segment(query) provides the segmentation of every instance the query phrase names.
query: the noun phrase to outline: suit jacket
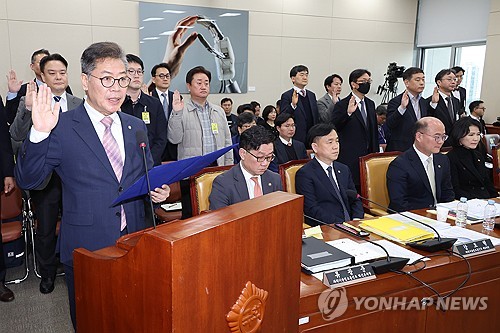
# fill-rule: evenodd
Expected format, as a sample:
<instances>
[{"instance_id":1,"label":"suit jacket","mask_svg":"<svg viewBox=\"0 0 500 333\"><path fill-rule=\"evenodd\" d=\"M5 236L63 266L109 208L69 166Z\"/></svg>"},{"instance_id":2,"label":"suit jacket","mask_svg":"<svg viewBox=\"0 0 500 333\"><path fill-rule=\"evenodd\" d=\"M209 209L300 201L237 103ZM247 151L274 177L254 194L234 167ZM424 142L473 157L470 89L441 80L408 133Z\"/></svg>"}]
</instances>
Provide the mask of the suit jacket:
<instances>
[{"instance_id":1,"label":"suit jacket","mask_svg":"<svg viewBox=\"0 0 500 333\"><path fill-rule=\"evenodd\" d=\"M139 99L136 105L134 106L130 97L128 95L121 107L121 111L134 116L142 120L142 112L146 109L149 114L149 122L146 126L148 131L148 139L152 157L153 157L154 165L160 165L162 161L162 156L167 143L167 123L161 102L157 99L141 92Z\"/></svg>"},{"instance_id":2,"label":"suit jacket","mask_svg":"<svg viewBox=\"0 0 500 333\"><path fill-rule=\"evenodd\" d=\"M326 94L317 100L317 105L319 116L319 122L324 123L330 123L332 118L332 114L335 103L333 101L331 97L327 92Z\"/></svg>"},{"instance_id":3,"label":"suit jacket","mask_svg":"<svg viewBox=\"0 0 500 333\"><path fill-rule=\"evenodd\" d=\"M413 132L417 119L413 105L409 100L406 110L402 116L398 110L398 108L401 104L403 94L402 93L389 101L388 106L388 110L386 124L390 130L391 135L387 145L386 151L399 151L403 152L412 147L414 141ZM420 98L419 103L421 117L427 116L428 112L428 103L424 98Z\"/></svg>"},{"instance_id":4,"label":"suit jacket","mask_svg":"<svg viewBox=\"0 0 500 333\"><path fill-rule=\"evenodd\" d=\"M490 178L489 173L484 164L484 158L478 150L473 150L460 146L458 147L454 147L446 156L450 159L451 179L456 199L463 197L470 199L474 198L485 199L498 196L498 192L496 191Z\"/></svg>"},{"instance_id":5,"label":"suit jacket","mask_svg":"<svg viewBox=\"0 0 500 333\"><path fill-rule=\"evenodd\" d=\"M240 164L236 164L235 166L215 178L213 183L211 192L209 198L210 206L210 210L214 210L247 200L249 200L249 195L247 186ZM267 170L261 177L262 189L263 195L273 192L282 190L282 185L280 176L273 172Z\"/></svg>"},{"instance_id":6,"label":"suit jacket","mask_svg":"<svg viewBox=\"0 0 500 333\"><path fill-rule=\"evenodd\" d=\"M329 178L318 161L314 158L297 171L295 179L296 193L304 195L304 213L328 224L345 222L342 205ZM348 199L346 192L347 189L356 191L349 168L340 162L334 161L333 167L342 198L345 205L349 211L351 218L364 218L364 213L362 203L359 199ZM320 225L319 223L308 219L308 224L312 226Z\"/></svg>"},{"instance_id":7,"label":"suit jacket","mask_svg":"<svg viewBox=\"0 0 500 333\"><path fill-rule=\"evenodd\" d=\"M279 165L290 161L286 151L286 147L279 138L274 141L274 151L275 159L271 163L269 167L270 171L278 172ZM308 158L307 151L304 144L301 142L296 140L292 140L292 147L297 155L297 159L299 160Z\"/></svg>"},{"instance_id":8,"label":"suit jacket","mask_svg":"<svg viewBox=\"0 0 500 333\"><path fill-rule=\"evenodd\" d=\"M404 211L434 207L434 200L430 184L424 167L419 157L413 147L412 147L399 156L390 163L387 173L387 185L390 201L389 208L399 212ZM433 161L435 174L436 194L437 203L453 201L455 197L451 181L449 159L444 155L439 153L433 155Z\"/></svg>"},{"instance_id":9,"label":"suit jacket","mask_svg":"<svg viewBox=\"0 0 500 333\"><path fill-rule=\"evenodd\" d=\"M375 103L365 96L365 107L367 114L367 124L366 126L359 107L350 117L347 112L349 101L352 95L352 93L345 98L336 103L334 109L332 116L332 120L337 129L340 145L340 151L338 161L348 166L352 173L354 183L358 188L360 184L359 157L379 151L377 123L375 109Z\"/></svg>"},{"instance_id":10,"label":"suit jacket","mask_svg":"<svg viewBox=\"0 0 500 333\"><path fill-rule=\"evenodd\" d=\"M239 145L232 149L233 151L233 159L235 164L238 164L240 161L239 149ZM232 137L232 144L235 144L240 142L240 136L241 135L237 134L233 136Z\"/></svg>"},{"instance_id":11,"label":"suit jacket","mask_svg":"<svg viewBox=\"0 0 500 333\"><path fill-rule=\"evenodd\" d=\"M304 108L300 99L295 110L291 106L292 95L294 90L293 88L281 94L280 112L287 112L293 115L296 127L296 132L293 138L306 144L306 139L309 128L306 122L306 116ZM319 116L315 94L311 90L306 90L306 99L308 100L311 111L313 125L319 123Z\"/></svg>"},{"instance_id":12,"label":"suit jacket","mask_svg":"<svg viewBox=\"0 0 500 333\"><path fill-rule=\"evenodd\" d=\"M459 100L452 96L451 100L452 102L454 113L455 115L453 119L450 116L445 100L444 100L440 94L438 104L434 110L429 104L428 110L428 114L437 118L441 120L445 127L445 132L449 135L451 132L453 125L456 121L457 115L462 114L458 111L460 110L459 104ZM451 140L452 139L448 138L442 146L451 146ZM427 102L430 104L432 100L432 96L427 98Z\"/></svg>"},{"instance_id":13,"label":"suit jacket","mask_svg":"<svg viewBox=\"0 0 500 333\"><path fill-rule=\"evenodd\" d=\"M178 158L177 148L177 144L172 144L168 139L168 133L167 135L167 142L164 150L162 156L162 161L176 161ZM167 126L168 128L168 123L171 113L172 115L172 110L173 92L169 90L168 91L168 115L164 115L166 116L166 120ZM162 101L155 88L150 95L160 100L160 104ZM163 109L163 103L162 105L162 111Z\"/></svg>"},{"instance_id":14,"label":"suit jacket","mask_svg":"<svg viewBox=\"0 0 500 333\"><path fill-rule=\"evenodd\" d=\"M19 101L19 104L16 115L10 127L10 133L12 140L12 144L14 149L14 153L16 154L23 141L24 141L28 134L32 125L32 120L31 111L28 110L25 105L25 96L22 96ZM79 98L67 93L66 95L67 101L67 107L68 111L77 108L81 103L82 105L83 100Z\"/></svg>"},{"instance_id":15,"label":"suit jacket","mask_svg":"<svg viewBox=\"0 0 500 333\"><path fill-rule=\"evenodd\" d=\"M14 158L12 150L6 117L3 102L0 96L0 173L1 189L3 192L4 182L4 177L13 177L14 162ZM3 283L5 279L6 269L4 259L3 245L2 238L0 232L0 283ZM1 209L1 203L0 206Z\"/></svg>"},{"instance_id":16,"label":"suit jacket","mask_svg":"<svg viewBox=\"0 0 500 333\"><path fill-rule=\"evenodd\" d=\"M121 112L117 113L121 120L125 150L125 156L122 178L118 181L102 144L83 104L76 109L61 114L58 123L47 139L35 144L26 139L20 151L15 172L19 187L26 189L36 188L54 169L62 180L63 206L62 222L58 242L58 248L62 263L73 266L73 250L81 247L92 251L113 245L120 236L120 206L111 206L112 203L123 190L129 187L139 178L144 175L144 164L141 150L136 141L136 132L147 130L143 121ZM128 232L132 233L145 227L143 197L125 202L123 206L126 215ZM153 164L149 148L147 148L147 168L151 168Z\"/></svg>"},{"instance_id":17,"label":"suit jacket","mask_svg":"<svg viewBox=\"0 0 500 333\"><path fill-rule=\"evenodd\" d=\"M10 100L7 100L6 104L7 120L9 124L12 124L16 115L19 105L21 98L22 97L26 95L27 87L27 83L21 85L20 89L17 93L16 97ZM68 94L72 95L72 91L69 85L66 88L67 95ZM36 78L32 81L36 82ZM70 110L69 107L68 110Z\"/></svg>"},{"instance_id":18,"label":"suit jacket","mask_svg":"<svg viewBox=\"0 0 500 333\"><path fill-rule=\"evenodd\" d=\"M466 110L466 89L463 87L459 86L458 88L459 96L460 94L459 103L460 108L459 110L459 114L463 114Z\"/></svg>"}]
</instances>

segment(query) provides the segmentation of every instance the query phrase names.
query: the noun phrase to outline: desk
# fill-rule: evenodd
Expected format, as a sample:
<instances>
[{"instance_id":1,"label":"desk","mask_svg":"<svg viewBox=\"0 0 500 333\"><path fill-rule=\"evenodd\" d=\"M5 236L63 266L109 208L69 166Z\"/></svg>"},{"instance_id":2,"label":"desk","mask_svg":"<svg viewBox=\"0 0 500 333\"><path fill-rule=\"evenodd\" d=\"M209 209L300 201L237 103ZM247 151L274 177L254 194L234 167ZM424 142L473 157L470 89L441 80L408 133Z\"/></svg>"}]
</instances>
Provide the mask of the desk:
<instances>
[{"instance_id":1,"label":"desk","mask_svg":"<svg viewBox=\"0 0 500 333\"><path fill-rule=\"evenodd\" d=\"M486 130L488 134L500 134L500 127L498 126L494 126L490 124L487 124L486 126Z\"/></svg>"},{"instance_id":2,"label":"desk","mask_svg":"<svg viewBox=\"0 0 500 333\"><path fill-rule=\"evenodd\" d=\"M299 326L299 332L316 333L339 332L391 332L395 331L414 332L500 332L500 246L496 251L467 258L471 264L472 274L466 285L452 296L467 297L488 297L486 310L481 311L477 310L473 311L459 310L442 312L433 306L412 310L369 310L362 308L357 311L354 297L398 297L401 301L405 296L408 304L412 297L422 298L432 296L431 292L409 277L393 273L380 274L376 279L351 285L345 288L349 305L345 313L332 321L325 321L319 311L317 302L321 292L327 289L320 281L303 273L301 277L299 318L308 318L308 322ZM427 267L414 275L429 284L442 295L456 288L464 279L468 270L464 261L457 257L441 256L426 262ZM324 238L328 240L350 237L334 229L322 226ZM480 232L482 228L481 223L466 227ZM415 212L432 218L436 218L422 210ZM500 231L496 228L490 235L500 237ZM405 271L415 270L414 266L406 266ZM381 238L372 234L369 239L375 240Z\"/></svg>"}]
</instances>

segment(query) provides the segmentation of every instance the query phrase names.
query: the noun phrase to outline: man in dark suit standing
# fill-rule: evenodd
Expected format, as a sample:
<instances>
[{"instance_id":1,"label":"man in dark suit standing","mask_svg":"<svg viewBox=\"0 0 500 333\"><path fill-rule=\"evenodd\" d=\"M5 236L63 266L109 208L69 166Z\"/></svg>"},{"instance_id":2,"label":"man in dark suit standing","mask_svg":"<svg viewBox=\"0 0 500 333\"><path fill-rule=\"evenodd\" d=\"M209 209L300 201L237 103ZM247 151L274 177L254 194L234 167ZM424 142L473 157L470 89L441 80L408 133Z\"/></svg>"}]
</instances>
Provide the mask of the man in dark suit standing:
<instances>
[{"instance_id":1,"label":"man in dark suit standing","mask_svg":"<svg viewBox=\"0 0 500 333\"><path fill-rule=\"evenodd\" d=\"M304 213L309 216L329 224L337 223L341 223L357 218L364 218L364 213L362 203L358 198L348 198L346 190L356 191L350 170L346 165L336 161L340 151L339 139L336 130L332 124L319 124L312 127L308 134L308 139L316 156L309 162L297 171L295 179L296 189L297 193L304 195ZM309 225L314 226L319 225L316 221L306 218Z\"/></svg>"},{"instance_id":2,"label":"man in dark suit standing","mask_svg":"<svg viewBox=\"0 0 500 333\"><path fill-rule=\"evenodd\" d=\"M5 117L5 111L2 99L0 98L0 179L1 189L6 193L8 193L14 189L15 183L13 176L14 162L14 158L10 141L6 118ZM14 300L14 294L10 289L5 286L6 266L5 266L2 236L0 231L0 302L9 302ZM1 201L0 203L0 210L1 208Z\"/></svg>"},{"instance_id":3,"label":"man in dark suit standing","mask_svg":"<svg viewBox=\"0 0 500 333\"><path fill-rule=\"evenodd\" d=\"M371 81L371 73L365 69L356 69L349 74L349 82L352 92L345 98L336 103L332 115L332 121L335 126L338 133L341 149L338 157L338 161L348 166L352 173L354 182L359 193L360 184L359 157L379 151L377 122L374 102L366 96L370 89Z\"/></svg>"},{"instance_id":4,"label":"man in dark suit standing","mask_svg":"<svg viewBox=\"0 0 500 333\"><path fill-rule=\"evenodd\" d=\"M282 183L279 175L267 169L270 163L274 158L273 149L273 144L274 136L267 130L260 126L254 126L241 133L239 146L240 162L229 170L218 176L214 180L209 198L210 206L210 210L214 210L257 197L276 191L282 190Z\"/></svg>"},{"instance_id":5,"label":"man in dark suit standing","mask_svg":"<svg viewBox=\"0 0 500 333\"><path fill-rule=\"evenodd\" d=\"M421 95L425 87L425 76L422 69L415 67L410 67L403 72L403 79L406 89L403 93L390 100L388 104L388 113L386 123L391 132L391 136L387 146L387 151L405 151L412 146L414 139L412 135L416 121L423 117L427 116L428 103Z\"/></svg>"},{"instance_id":6,"label":"man in dark suit standing","mask_svg":"<svg viewBox=\"0 0 500 333\"><path fill-rule=\"evenodd\" d=\"M51 173L40 187L30 190L30 195L34 205L37 221L37 231L35 237L35 249L41 277L39 288L40 292L44 294L51 293L54 289L58 260L56 256L56 229L61 207L62 193L61 181L57 173ZM42 73L42 79L51 90L52 99L50 103L53 107L58 100L60 107L59 112L63 113L76 108L82 104L83 100L66 92L68 84L68 63L60 54L54 53L43 58L40 62L40 69ZM38 90L34 82L29 82L27 86L27 92L26 96L21 97L16 117L10 128L11 136L18 148L26 138L32 125L32 91Z\"/></svg>"},{"instance_id":7,"label":"man in dark suit standing","mask_svg":"<svg viewBox=\"0 0 500 333\"><path fill-rule=\"evenodd\" d=\"M485 115L486 108L484 104L484 101L480 100L475 100L477 101L474 101L469 104L470 118L477 120L480 124L481 126L480 130L482 135L487 134L485 121L483 119L484 113Z\"/></svg>"},{"instance_id":8,"label":"man in dark suit standing","mask_svg":"<svg viewBox=\"0 0 500 333\"><path fill-rule=\"evenodd\" d=\"M445 133L451 133L453 125L459 118L462 114L460 109L459 100L453 96L452 92L456 86L456 77L454 71L451 69L443 69L436 74L435 81L437 86L434 89L433 95L426 99L430 106L428 109L428 115L438 118L445 125ZM450 139L443 143L443 146L447 147L451 146Z\"/></svg>"},{"instance_id":9,"label":"man in dark suit standing","mask_svg":"<svg viewBox=\"0 0 500 333\"><path fill-rule=\"evenodd\" d=\"M137 198L115 206L110 205L122 191L130 186L145 173L142 151L137 142L137 136L146 133L145 123L132 116L118 111L124 100L130 79L127 75L125 54L117 44L110 42L94 43L84 51L81 58L81 81L86 94L85 103L73 110L59 115L59 102L52 107L50 87L41 86L38 93L34 92L32 110L33 126L19 154L15 173L19 186L24 189L36 189L53 170L62 178L63 212L58 247L65 272L72 322L76 328L73 267L73 249L84 248L92 251L113 245L120 236L145 228L143 197ZM169 189L167 184L150 192L152 202L162 202L169 196ZM148 168L153 164L149 148L147 152Z\"/></svg>"},{"instance_id":10,"label":"man in dark suit standing","mask_svg":"<svg viewBox=\"0 0 500 333\"><path fill-rule=\"evenodd\" d=\"M440 149L447 138L444 125L439 119L432 117L425 117L416 122L414 132L414 145L390 163L387 173L387 185L390 201L389 208L399 212L404 211L434 207L438 203L453 201L455 197L451 181L449 159L440 153Z\"/></svg>"},{"instance_id":11,"label":"man in dark suit standing","mask_svg":"<svg viewBox=\"0 0 500 333\"><path fill-rule=\"evenodd\" d=\"M270 165L269 169L275 172L278 172L278 168L280 164L283 164L289 161L294 160L306 159L308 156L304 143L293 139L295 132L295 124L293 116L288 113L280 113L275 121L275 125L279 134L278 138L274 142L274 153L276 157Z\"/></svg>"},{"instance_id":12,"label":"man in dark suit standing","mask_svg":"<svg viewBox=\"0 0 500 333\"><path fill-rule=\"evenodd\" d=\"M162 106L159 100L142 92L141 88L143 84L144 66L142 60L134 54L127 54L126 56L128 63L127 73L131 80L127 90L127 96L121 107L121 111L143 120L146 125L148 132L148 140L154 165L160 165L162 161L162 156L167 143L167 123Z\"/></svg>"},{"instance_id":13,"label":"man in dark suit standing","mask_svg":"<svg viewBox=\"0 0 500 333\"><path fill-rule=\"evenodd\" d=\"M464 87L460 86L462 82L465 72L464 68L460 66L456 66L451 68L455 73L456 79L457 79L456 83L456 87L453 91L453 96L457 98L459 101L459 114L461 114L465 113L466 109L466 90Z\"/></svg>"},{"instance_id":14,"label":"man in dark suit standing","mask_svg":"<svg viewBox=\"0 0 500 333\"><path fill-rule=\"evenodd\" d=\"M169 90L172 78L169 66L165 63L161 63L156 65L151 69L152 83L149 88L151 95L152 96L159 99L162 105L168 128L168 122L172 113L173 97L173 92ZM167 138L167 142L162 157L162 161L176 161L178 158L177 149L177 145L170 143Z\"/></svg>"},{"instance_id":15,"label":"man in dark suit standing","mask_svg":"<svg viewBox=\"0 0 500 333\"><path fill-rule=\"evenodd\" d=\"M290 77L293 84L293 88L283 93L280 100L280 113L286 112L291 114L294 116L296 128L294 139L305 143L308 130L314 125L319 122L319 115L317 105L316 96L312 91L305 89L308 83L309 72L307 67L303 65L296 65L290 71Z\"/></svg>"}]
</instances>

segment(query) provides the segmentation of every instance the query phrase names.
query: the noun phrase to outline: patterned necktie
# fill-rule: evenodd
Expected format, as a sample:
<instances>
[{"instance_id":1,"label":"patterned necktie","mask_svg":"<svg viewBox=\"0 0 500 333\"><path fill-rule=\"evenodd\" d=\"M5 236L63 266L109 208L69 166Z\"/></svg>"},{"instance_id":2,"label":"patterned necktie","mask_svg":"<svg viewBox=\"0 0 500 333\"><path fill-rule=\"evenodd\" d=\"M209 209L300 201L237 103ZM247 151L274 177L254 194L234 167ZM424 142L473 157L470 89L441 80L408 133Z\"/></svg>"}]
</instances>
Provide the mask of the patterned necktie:
<instances>
[{"instance_id":1,"label":"patterned necktie","mask_svg":"<svg viewBox=\"0 0 500 333\"><path fill-rule=\"evenodd\" d=\"M360 102L361 108L361 112L362 116L365 126L367 126L367 116L365 106L364 100L361 100Z\"/></svg>"},{"instance_id":2,"label":"patterned necktie","mask_svg":"<svg viewBox=\"0 0 500 333\"><path fill-rule=\"evenodd\" d=\"M435 176L433 164L433 161L432 154L427 160L426 172L428 177L431 189L434 199L434 204L436 204L436 191Z\"/></svg>"},{"instance_id":3,"label":"patterned necktie","mask_svg":"<svg viewBox=\"0 0 500 333\"><path fill-rule=\"evenodd\" d=\"M306 95L306 91L303 89L301 89L300 92L299 92L302 97L305 97Z\"/></svg>"},{"instance_id":4,"label":"patterned necktie","mask_svg":"<svg viewBox=\"0 0 500 333\"><path fill-rule=\"evenodd\" d=\"M106 116L100 121L105 127L102 143L107 155L113 170L119 182L121 181L123 168L123 162L117 141L116 141L111 132L111 128L113 121L112 117ZM120 230L123 231L126 226L126 221L125 212L122 205L121 207L121 226Z\"/></svg>"},{"instance_id":5,"label":"patterned necktie","mask_svg":"<svg viewBox=\"0 0 500 333\"><path fill-rule=\"evenodd\" d=\"M254 188L254 198L259 197L263 195L261 186L260 185L258 181L258 177L251 177L251 180L255 183Z\"/></svg>"},{"instance_id":6,"label":"patterned necktie","mask_svg":"<svg viewBox=\"0 0 500 333\"><path fill-rule=\"evenodd\" d=\"M60 96L53 96L53 98L56 103L59 102L60 102L61 98ZM62 108L60 105L59 112L62 113Z\"/></svg>"},{"instance_id":7,"label":"patterned necktie","mask_svg":"<svg viewBox=\"0 0 500 333\"><path fill-rule=\"evenodd\" d=\"M332 165L327 168L329 180L332 184L338 198L341 203L342 209L343 209L344 221L349 221L351 220L347 207L346 207L341 195L340 190L338 186L333 177L332 170Z\"/></svg>"},{"instance_id":8,"label":"patterned necktie","mask_svg":"<svg viewBox=\"0 0 500 333\"><path fill-rule=\"evenodd\" d=\"M452 123L454 123L456 119L455 120L455 116L453 108L452 101L450 96L449 96L447 97L446 98L447 102L447 106L448 110Z\"/></svg>"},{"instance_id":9,"label":"patterned necktie","mask_svg":"<svg viewBox=\"0 0 500 333\"><path fill-rule=\"evenodd\" d=\"M169 119L168 108L168 103L167 94L165 93L163 93L161 94L163 99L162 103L164 112L165 115L167 120Z\"/></svg>"}]
</instances>

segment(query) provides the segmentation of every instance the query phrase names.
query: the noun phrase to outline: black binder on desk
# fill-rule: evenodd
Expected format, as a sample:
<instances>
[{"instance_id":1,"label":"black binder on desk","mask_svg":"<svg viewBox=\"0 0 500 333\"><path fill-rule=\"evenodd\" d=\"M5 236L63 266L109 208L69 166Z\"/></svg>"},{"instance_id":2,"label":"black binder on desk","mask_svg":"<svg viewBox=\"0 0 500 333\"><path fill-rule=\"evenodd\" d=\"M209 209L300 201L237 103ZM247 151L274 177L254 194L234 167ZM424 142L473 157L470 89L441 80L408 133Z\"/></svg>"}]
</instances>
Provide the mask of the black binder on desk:
<instances>
[{"instance_id":1,"label":"black binder on desk","mask_svg":"<svg viewBox=\"0 0 500 333\"><path fill-rule=\"evenodd\" d=\"M312 237L307 237L302 239L302 257L301 264L304 271L309 274L315 273L328 270L355 264L355 257L326 243L322 240Z\"/></svg>"}]
</instances>

